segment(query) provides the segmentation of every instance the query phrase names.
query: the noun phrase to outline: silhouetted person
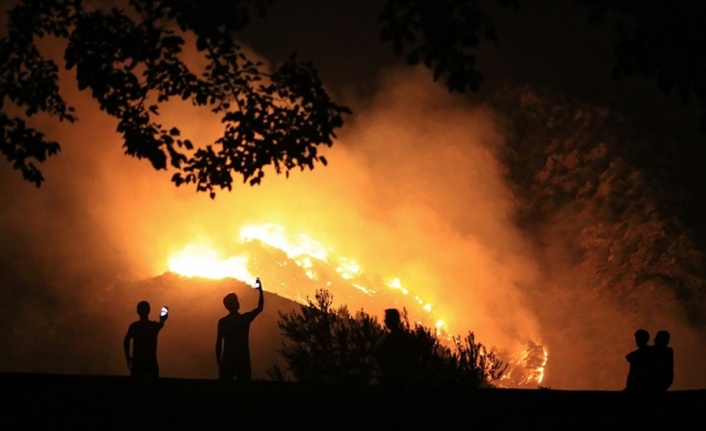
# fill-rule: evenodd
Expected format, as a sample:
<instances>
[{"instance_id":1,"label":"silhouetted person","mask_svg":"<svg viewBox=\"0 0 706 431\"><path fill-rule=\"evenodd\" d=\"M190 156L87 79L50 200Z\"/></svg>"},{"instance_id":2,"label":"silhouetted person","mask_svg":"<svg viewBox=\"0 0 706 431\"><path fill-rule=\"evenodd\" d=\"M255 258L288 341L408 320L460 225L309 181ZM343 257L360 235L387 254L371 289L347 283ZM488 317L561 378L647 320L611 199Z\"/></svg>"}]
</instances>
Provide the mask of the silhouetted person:
<instances>
[{"instance_id":1,"label":"silhouetted person","mask_svg":"<svg viewBox=\"0 0 706 431\"><path fill-rule=\"evenodd\" d=\"M137 313L139 316L139 320L132 323L129 327L124 339L124 351L127 365L130 370L130 375L135 379L142 381L156 380L159 376L159 370L157 358L157 343L158 335L169 315L161 315L158 322L149 320L150 304L146 301L142 301L137 304ZM132 340L132 355L130 350L131 344Z\"/></svg>"},{"instance_id":2,"label":"silhouetted person","mask_svg":"<svg viewBox=\"0 0 706 431\"><path fill-rule=\"evenodd\" d=\"M631 392L647 392L652 390L653 372L653 346L648 346L649 338L649 332L643 329L638 329L634 335L637 349L626 355L626 358L629 363L629 372L627 377L625 390Z\"/></svg>"},{"instance_id":3,"label":"silhouetted person","mask_svg":"<svg viewBox=\"0 0 706 431\"><path fill-rule=\"evenodd\" d=\"M668 347L670 336L668 331L662 330L658 331L654 339L654 380L655 390L659 392L667 391L673 382L674 374L674 362L673 349Z\"/></svg>"},{"instance_id":4,"label":"silhouetted person","mask_svg":"<svg viewBox=\"0 0 706 431\"><path fill-rule=\"evenodd\" d=\"M378 354L380 373L380 380L383 385L396 386L401 386L410 382L412 370L410 338L403 327L400 315L399 310L395 309L386 309L384 322L388 332L382 342L379 349Z\"/></svg>"},{"instance_id":5,"label":"silhouetted person","mask_svg":"<svg viewBox=\"0 0 706 431\"><path fill-rule=\"evenodd\" d=\"M216 357L219 369L219 380L227 380L250 381L252 376L249 346L249 330L252 322L264 309L264 298L262 286L258 277L256 287L259 292L258 304L256 308L243 314L239 313L240 305L238 297L235 293L230 293L223 298L224 307L229 311L228 315L220 319L218 323L217 338L215 349Z\"/></svg>"}]
</instances>

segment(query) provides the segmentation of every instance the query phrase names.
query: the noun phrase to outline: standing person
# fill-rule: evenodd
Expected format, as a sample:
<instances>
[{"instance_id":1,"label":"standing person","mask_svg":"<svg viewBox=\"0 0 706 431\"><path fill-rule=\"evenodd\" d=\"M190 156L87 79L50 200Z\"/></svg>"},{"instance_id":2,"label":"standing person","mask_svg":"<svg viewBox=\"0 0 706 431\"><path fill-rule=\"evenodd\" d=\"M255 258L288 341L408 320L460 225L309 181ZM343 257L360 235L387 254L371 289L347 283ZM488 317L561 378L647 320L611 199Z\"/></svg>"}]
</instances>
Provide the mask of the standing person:
<instances>
[{"instance_id":1,"label":"standing person","mask_svg":"<svg viewBox=\"0 0 706 431\"><path fill-rule=\"evenodd\" d=\"M635 392L645 392L651 390L653 354L653 346L648 346L649 338L649 334L647 330L643 329L638 329L634 334L637 349L627 354L626 358L629 363L629 371L626 382L626 391Z\"/></svg>"},{"instance_id":2,"label":"standing person","mask_svg":"<svg viewBox=\"0 0 706 431\"><path fill-rule=\"evenodd\" d=\"M412 378L410 343L409 337L402 324L399 310L395 309L386 309L384 322L387 330L387 334L381 343L378 354L380 373L380 380L383 385L397 387L409 384Z\"/></svg>"},{"instance_id":3,"label":"standing person","mask_svg":"<svg viewBox=\"0 0 706 431\"><path fill-rule=\"evenodd\" d=\"M664 330L659 330L655 336L654 341L654 353L655 367L654 372L655 390L659 392L667 391L673 382L674 374L674 358L673 349L668 346L670 339L670 335L668 331Z\"/></svg>"},{"instance_id":4,"label":"standing person","mask_svg":"<svg viewBox=\"0 0 706 431\"><path fill-rule=\"evenodd\" d=\"M216 357L219 370L219 380L228 381L235 379L239 381L250 381L252 376L249 346L249 330L252 322L264 309L264 298L262 286L259 278L257 278L255 287L259 292L258 304L256 308L243 314L239 313L240 305L238 297L235 293L230 293L224 297L223 302L229 314L218 321L217 338L215 348Z\"/></svg>"},{"instance_id":5,"label":"standing person","mask_svg":"<svg viewBox=\"0 0 706 431\"><path fill-rule=\"evenodd\" d=\"M159 369L157 359L157 343L158 335L168 317L165 306L158 322L149 320L150 304L146 301L142 301L137 304L136 312L139 316L139 320L132 323L129 327L124 339L124 351L127 364L132 378L142 381L150 381L158 379L159 375ZM132 340L132 353L130 350Z\"/></svg>"}]
</instances>

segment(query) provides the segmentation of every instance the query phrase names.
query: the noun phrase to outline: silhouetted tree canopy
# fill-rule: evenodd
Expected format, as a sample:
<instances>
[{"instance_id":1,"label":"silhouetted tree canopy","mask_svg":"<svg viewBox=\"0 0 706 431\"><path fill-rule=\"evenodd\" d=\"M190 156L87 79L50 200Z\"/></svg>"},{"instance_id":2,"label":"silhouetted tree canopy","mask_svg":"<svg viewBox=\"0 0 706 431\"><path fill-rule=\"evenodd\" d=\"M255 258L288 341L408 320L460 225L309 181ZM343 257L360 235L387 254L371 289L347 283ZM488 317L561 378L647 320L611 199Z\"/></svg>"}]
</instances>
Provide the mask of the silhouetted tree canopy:
<instances>
[{"instance_id":1,"label":"silhouetted tree canopy","mask_svg":"<svg viewBox=\"0 0 706 431\"><path fill-rule=\"evenodd\" d=\"M704 110L706 107L706 28L703 22L703 14L701 4L694 2L685 2L677 4L669 4L663 1L651 0L579 0L590 7L590 17L593 22L607 20L610 13L616 15L615 24L619 37L615 50L617 61L613 71L613 76L618 79L635 74L654 78L661 91L666 94L678 91L683 101L687 101L694 97ZM706 113L702 116L701 129L706 131Z\"/></svg>"},{"instance_id":2,"label":"silhouetted tree canopy","mask_svg":"<svg viewBox=\"0 0 706 431\"><path fill-rule=\"evenodd\" d=\"M198 191L208 191L213 198L217 189L231 189L234 175L241 175L244 183L260 184L266 166L272 165L277 173L287 173L295 167L312 169L316 163L327 163L318 151L320 145L329 146L349 109L332 102L312 65L292 56L274 71L247 56L233 36L250 22L253 15L264 15L274 0L129 0L122 9L99 7L100 3L83 0L20 0L9 12L8 35L0 40L0 151L25 179L39 185L45 180L38 165L59 152L61 146L27 123L30 117L43 112L68 123L78 120L75 110L64 98L58 82L59 65L40 51L38 41L48 36L64 42L63 67L75 72L79 89L89 91L102 110L116 118L126 155L149 160L155 169L175 169L172 180L176 185L193 183ZM615 78L637 74L654 77L662 92L678 91L684 100L694 98L706 109L706 31L701 22L699 2L670 5L654 0L565 0L585 4L589 20L615 19L619 38L616 48ZM477 91L484 77L475 66L475 51L483 41L498 43L494 19L474 0L387 0L380 6L381 40L392 41L394 52L412 64L422 63L452 91ZM209 108L223 123L223 135L211 143L193 143L177 126L158 123L161 106L176 98ZM195 50L208 62L204 71L195 71L183 58L187 40L194 40ZM496 0L500 6L522 8L521 0ZM706 115L701 126L706 131Z\"/></svg>"},{"instance_id":3,"label":"silhouetted tree canopy","mask_svg":"<svg viewBox=\"0 0 706 431\"><path fill-rule=\"evenodd\" d=\"M608 20L613 21L619 38L614 51L616 61L612 75L617 79L633 75L641 75L654 78L661 91L667 95L676 90L685 102L694 97L706 111L706 31L700 4L696 2L684 2L677 5L658 0L565 0L586 5L587 24ZM409 64L422 63L433 72L434 80L442 79L450 91L478 91L484 75L475 68L476 50L483 41L497 44L502 35L497 33L493 17L484 11L477 0L387 0L380 17L383 27L380 36L383 41L392 41L395 54L406 57ZM519 0L496 0L500 6L516 8L519 14L526 2ZM701 129L706 131L706 112L702 117Z\"/></svg>"},{"instance_id":4,"label":"silhouetted tree canopy","mask_svg":"<svg viewBox=\"0 0 706 431\"><path fill-rule=\"evenodd\" d=\"M89 91L104 112L118 119L117 130L122 137L126 155L149 160L155 169L166 169L169 164L176 172L171 179L175 184L194 183L198 191L208 191L213 198L217 189L232 188L233 174L239 174L252 185L260 183L266 166L273 165L277 173L288 172L295 167L312 169L317 161L326 165L326 159L318 154L318 145L330 146L347 108L336 104L329 97L311 64L298 62L294 56L271 73L260 62L250 59L235 41L234 34L249 23L251 15L265 13L272 0L225 0L201 2L193 0L129 0L123 8L102 9L93 2L81 0L23 0L9 12L8 34L0 42L0 151L25 178L38 186L45 180L37 165L60 150L59 143L46 139L42 131L30 127L25 120L41 112L72 123L77 120L75 110L65 101L58 83L58 65L39 51L38 40L50 36L65 41L64 68L75 71L79 89ZM175 98L186 100L197 106L208 106L223 124L223 135L209 145L195 145L174 125L163 125L158 122L161 105ZM203 72L194 71L184 60L185 34L193 35L196 49L208 62Z\"/></svg>"},{"instance_id":5,"label":"silhouetted tree canopy","mask_svg":"<svg viewBox=\"0 0 706 431\"><path fill-rule=\"evenodd\" d=\"M379 18L383 25L380 36L383 41L392 41L395 54L399 56L405 55L408 63L414 65L422 62L427 68L432 69L435 81L443 77L449 90L463 92L467 90L478 91L484 76L475 67L475 51L483 40L498 44L498 39L492 18L479 7L477 1L459 0L387 0ZM515 6L518 0L497 0L502 6Z\"/></svg>"}]
</instances>

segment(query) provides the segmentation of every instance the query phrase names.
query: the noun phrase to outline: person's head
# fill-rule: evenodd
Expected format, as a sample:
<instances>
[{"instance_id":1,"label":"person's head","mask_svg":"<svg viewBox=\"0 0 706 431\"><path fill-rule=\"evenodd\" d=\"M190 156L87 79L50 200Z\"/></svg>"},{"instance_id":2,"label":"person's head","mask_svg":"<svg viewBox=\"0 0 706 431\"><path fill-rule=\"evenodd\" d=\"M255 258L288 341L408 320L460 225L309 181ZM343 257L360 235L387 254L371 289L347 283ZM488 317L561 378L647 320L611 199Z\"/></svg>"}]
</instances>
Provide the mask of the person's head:
<instances>
[{"instance_id":1,"label":"person's head","mask_svg":"<svg viewBox=\"0 0 706 431\"><path fill-rule=\"evenodd\" d=\"M649 334L647 330L643 329L638 329L634 334L636 345L639 347L646 347L649 341Z\"/></svg>"},{"instance_id":2,"label":"person's head","mask_svg":"<svg viewBox=\"0 0 706 431\"><path fill-rule=\"evenodd\" d=\"M147 318L150 312L150 306L149 302L145 301L140 301L137 305L137 306L136 310L138 315L142 318Z\"/></svg>"},{"instance_id":3,"label":"person's head","mask_svg":"<svg viewBox=\"0 0 706 431\"><path fill-rule=\"evenodd\" d=\"M400 315L399 310L390 308L385 310L385 316L384 321L385 325L388 329L393 330L400 329L401 325L401 319Z\"/></svg>"},{"instance_id":4,"label":"person's head","mask_svg":"<svg viewBox=\"0 0 706 431\"><path fill-rule=\"evenodd\" d=\"M238 311L240 307L239 300L236 294L234 293L229 293L224 297L223 302L224 305L227 310L232 313Z\"/></svg>"},{"instance_id":5,"label":"person's head","mask_svg":"<svg viewBox=\"0 0 706 431\"><path fill-rule=\"evenodd\" d=\"M661 330L656 333L654 341L655 346L663 347L667 347L669 343L670 339L670 335L668 331L664 330Z\"/></svg>"}]
</instances>

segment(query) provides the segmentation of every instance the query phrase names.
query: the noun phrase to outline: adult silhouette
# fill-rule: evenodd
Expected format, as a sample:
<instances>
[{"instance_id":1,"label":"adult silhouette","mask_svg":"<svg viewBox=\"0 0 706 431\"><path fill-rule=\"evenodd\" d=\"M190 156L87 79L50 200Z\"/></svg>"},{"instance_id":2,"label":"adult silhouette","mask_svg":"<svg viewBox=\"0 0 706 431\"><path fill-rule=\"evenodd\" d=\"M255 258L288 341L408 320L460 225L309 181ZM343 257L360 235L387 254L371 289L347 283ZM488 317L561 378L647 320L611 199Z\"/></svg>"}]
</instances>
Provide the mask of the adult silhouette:
<instances>
[{"instance_id":1,"label":"adult silhouette","mask_svg":"<svg viewBox=\"0 0 706 431\"><path fill-rule=\"evenodd\" d=\"M131 377L137 380L145 381L156 380L159 376L159 370L157 358L157 343L158 335L168 317L168 314L161 314L158 322L149 320L150 306L148 301L142 301L137 304L136 310L140 320L131 323L124 338L124 351L127 365L130 370Z\"/></svg>"},{"instance_id":2,"label":"adult silhouette","mask_svg":"<svg viewBox=\"0 0 706 431\"><path fill-rule=\"evenodd\" d=\"M263 289L259 277L256 282L256 288L259 292L258 304L256 308L246 313L239 313L240 307L239 299L235 293L230 293L224 297L223 303L229 314L218 321L217 338L215 348L216 358L219 370L219 380L228 381L235 379L239 381L250 381L252 376L249 346L249 331L252 321L263 311L264 305Z\"/></svg>"},{"instance_id":3,"label":"adult silhouette","mask_svg":"<svg viewBox=\"0 0 706 431\"><path fill-rule=\"evenodd\" d=\"M652 346L648 346L649 338L649 334L647 330L643 329L638 329L634 334L637 349L627 354L626 358L629 364L629 370L626 382L626 386L625 390L631 392L643 392L650 391L652 387L653 375L653 357Z\"/></svg>"},{"instance_id":4,"label":"adult silhouette","mask_svg":"<svg viewBox=\"0 0 706 431\"><path fill-rule=\"evenodd\" d=\"M411 348L410 338L403 326L400 315L399 310L395 309L386 309L384 321L387 332L381 343L378 353L378 359L380 371L380 381L382 385L397 386L401 386L409 383L412 377Z\"/></svg>"},{"instance_id":5,"label":"adult silhouette","mask_svg":"<svg viewBox=\"0 0 706 431\"><path fill-rule=\"evenodd\" d=\"M670 335L668 331L664 330L659 330L655 336L654 341L654 380L655 390L660 392L667 391L673 382L674 374L674 360L673 349L668 346L670 339Z\"/></svg>"}]
</instances>

